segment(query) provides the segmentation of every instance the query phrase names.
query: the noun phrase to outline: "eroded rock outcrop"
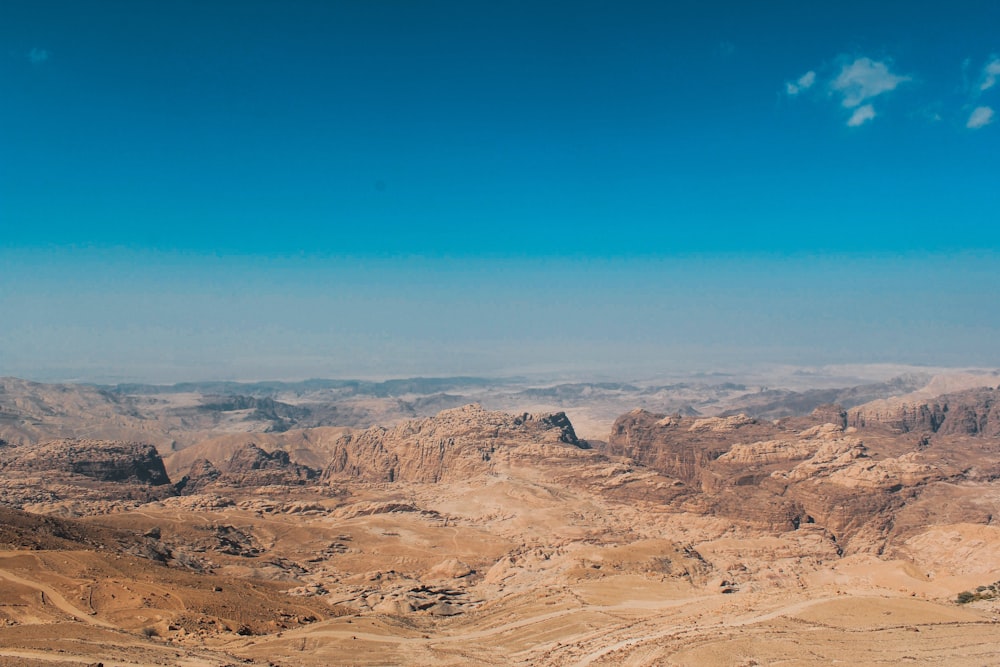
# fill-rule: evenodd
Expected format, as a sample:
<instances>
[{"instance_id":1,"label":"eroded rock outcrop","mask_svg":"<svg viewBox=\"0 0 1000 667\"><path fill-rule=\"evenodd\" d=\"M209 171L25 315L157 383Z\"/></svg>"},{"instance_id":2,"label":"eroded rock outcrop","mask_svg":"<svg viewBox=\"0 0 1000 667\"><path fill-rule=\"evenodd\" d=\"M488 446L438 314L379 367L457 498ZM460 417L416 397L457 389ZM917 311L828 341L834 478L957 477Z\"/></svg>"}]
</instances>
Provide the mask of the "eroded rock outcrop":
<instances>
[{"instance_id":1,"label":"eroded rock outcrop","mask_svg":"<svg viewBox=\"0 0 1000 667\"><path fill-rule=\"evenodd\" d=\"M877 452L865 444L865 430L847 426L847 415L838 405L819 408L811 416L766 423L743 416L695 419L658 415L637 409L617 419L609 441L608 451L684 481L693 493L682 498L678 508L701 514L730 517L762 530L783 532L813 523L838 539L837 548L852 551L880 551L893 524L893 513L932 482L960 477L961 468L942 459L939 452L928 453L921 439L886 438L883 432L876 433ZM982 424L986 401L979 401L973 415L960 422Z\"/></svg>"},{"instance_id":2,"label":"eroded rock outcrop","mask_svg":"<svg viewBox=\"0 0 1000 667\"><path fill-rule=\"evenodd\" d=\"M62 439L34 445L6 448L0 458L0 466L5 470L37 473L44 472L65 473L79 475L102 482L132 482L158 486L170 484L163 462L155 447L145 443L74 439Z\"/></svg>"},{"instance_id":3,"label":"eroded rock outcrop","mask_svg":"<svg viewBox=\"0 0 1000 667\"><path fill-rule=\"evenodd\" d=\"M245 488L273 485L288 486L301 485L319 477L319 471L309 467L292 462L287 452L281 449L268 452L250 441L232 454L226 461L216 464L206 459L198 459L192 465L181 485L184 493L195 493L212 486L225 486Z\"/></svg>"},{"instance_id":4,"label":"eroded rock outcrop","mask_svg":"<svg viewBox=\"0 0 1000 667\"><path fill-rule=\"evenodd\" d=\"M869 428L875 426L885 426L899 432L913 432L940 433L944 435L961 435L995 437L1000 436L1000 391L989 386L944 395L926 401L915 401L904 398L875 401L852 409L849 414L849 424L858 428Z\"/></svg>"},{"instance_id":5,"label":"eroded rock outcrop","mask_svg":"<svg viewBox=\"0 0 1000 667\"><path fill-rule=\"evenodd\" d=\"M742 415L723 418L689 419L678 415L667 416L636 409L618 418L613 425L608 442L608 454L627 457L695 487L704 481L702 473L710 463L727 452L735 440L763 440L777 433L778 429L768 422L760 422Z\"/></svg>"},{"instance_id":6,"label":"eroded rock outcrop","mask_svg":"<svg viewBox=\"0 0 1000 667\"><path fill-rule=\"evenodd\" d=\"M428 483L458 479L490 470L495 456L523 445L546 445L584 449L589 445L578 439L569 420L564 413L532 415L527 413L516 415L485 410L476 403L458 408L443 411L434 417L407 421L392 428L372 427L362 432L344 435L334 444L331 462L322 475L325 481L348 478L372 482L410 481Z\"/></svg>"},{"instance_id":7,"label":"eroded rock outcrop","mask_svg":"<svg viewBox=\"0 0 1000 667\"><path fill-rule=\"evenodd\" d=\"M79 439L61 439L42 443L0 448L0 504L18 508L31 508L35 511L64 514L68 516L104 512L174 495L176 491L165 471L162 459L152 445L144 443Z\"/></svg>"}]
</instances>

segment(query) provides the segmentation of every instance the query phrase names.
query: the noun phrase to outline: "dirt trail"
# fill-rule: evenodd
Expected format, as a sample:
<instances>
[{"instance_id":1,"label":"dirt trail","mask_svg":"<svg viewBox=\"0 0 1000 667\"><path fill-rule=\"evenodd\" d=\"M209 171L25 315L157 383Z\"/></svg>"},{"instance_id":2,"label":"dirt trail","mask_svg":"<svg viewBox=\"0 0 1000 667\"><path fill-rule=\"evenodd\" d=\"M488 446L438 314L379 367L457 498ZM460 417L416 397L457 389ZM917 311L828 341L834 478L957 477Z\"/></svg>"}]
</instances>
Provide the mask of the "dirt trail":
<instances>
[{"instance_id":1,"label":"dirt trail","mask_svg":"<svg viewBox=\"0 0 1000 667\"><path fill-rule=\"evenodd\" d=\"M43 651L15 650L0 649L0 657L42 661L47 662L58 662L72 664L76 664L93 665L93 660L88 657L63 655L53 656L51 652ZM113 663L105 663L109 667Z\"/></svg>"},{"instance_id":2,"label":"dirt trail","mask_svg":"<svg viewBox=\"0 0 1000 667\"><path fill-rule=\"evenodd\" d=\"M23 578L4 569L0 568L0 577L14 583L35 589L41 593L43 604L50 604L74 619L88 624L108 628L116 628L116 626L92 617L89 612L81 609L68 602L61 594L50 586Z\"/></svg>"},{"instance_id":3,"label":"dirt trail","mask_svg":"<svg viewBox=\"0 0 1000 667\"><path fill-rule=\"evenodd\" d=\"M458 631L453 634L439 634L431 638L404 637L396 635L359 632L346 628L331 629L305 628L285 633L287 637L298 635L311 638L322 637L335 637L339 638L352 637L374 642L399 644L412 643L437 645L468 641L475 639L485 639L515 630L532 626L563 617L589 612L604 613L634 609L663 610L679 607L698 601L702 601L705 597L692 597L661 601L629 601L613 605L585 605L581 607L571 607L524 618L480 630L465 632Z\"/></svg>"},{"instance_id":4,"label":"dirt trail","mask_svg":"<svg viewBox=\"0 0 1000 667\"><path fill-rule=\"evenodd\" d=\"M225 663L226 656L213 657L179 656L172 652L169 658L148 660L143 658L120 660L101 658L101 662L107 667L162 667L167 659L171 660L176 667L216 667L221 663ZM66 654L54 655L50 651L4 649L0 649L0 657L42 661L46 663L64 663L68 665L92 665L96 662L94 656L75 656Z\"/></svg>"},{"instance_id":5,"label":"dirt trail","mask_svg":"<svg viewBox=\"0 0 1000 667\"><path fill-rule=\"evenodd\" d=\"M721 628L739 627L767 621L783 616L800 612L810 607L837 599L837 596L832 596L799 601L768 611L703 625L692 626L691 622L672 625L652 633L629 637L589 653L573 663L573 667L585 667L605 656L616 651L671 636L698 636L717 631Z\"/></svg>"}]
</instances>

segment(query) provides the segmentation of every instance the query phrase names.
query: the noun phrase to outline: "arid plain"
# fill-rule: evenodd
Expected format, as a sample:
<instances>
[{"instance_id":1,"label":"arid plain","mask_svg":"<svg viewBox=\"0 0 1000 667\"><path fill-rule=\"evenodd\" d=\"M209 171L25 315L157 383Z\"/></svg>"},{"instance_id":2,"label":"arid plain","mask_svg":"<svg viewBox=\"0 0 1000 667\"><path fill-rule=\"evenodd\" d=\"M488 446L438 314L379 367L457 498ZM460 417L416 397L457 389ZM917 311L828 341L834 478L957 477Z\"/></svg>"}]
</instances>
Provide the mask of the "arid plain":
<instances>
[{"instance_id":1,"label":"arid plain","mask_svg":"<svg viewBox=\"0 0 1000 667\"><path fill-rule=\"evenodd\" d=\"M712 376L661 383L545 383L467 378L358 382L87 386L0 379L0 665L469 665L625 665L998 664L1000 516L1000 376L990 371L887 373L885 378L790 375L776 382Z\"/></svg>"}]
</instances>

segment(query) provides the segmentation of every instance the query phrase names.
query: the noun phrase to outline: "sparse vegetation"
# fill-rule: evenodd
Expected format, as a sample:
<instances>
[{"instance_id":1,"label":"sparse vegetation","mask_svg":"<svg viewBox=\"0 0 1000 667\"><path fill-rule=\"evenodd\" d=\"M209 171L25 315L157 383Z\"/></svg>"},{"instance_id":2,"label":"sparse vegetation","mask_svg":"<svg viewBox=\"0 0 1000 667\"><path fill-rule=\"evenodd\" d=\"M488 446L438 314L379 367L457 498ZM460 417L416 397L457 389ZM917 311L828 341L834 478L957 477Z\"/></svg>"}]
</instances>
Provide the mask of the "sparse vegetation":
<instances>
[{"instance_id":1,"label":"sparse vegetation","mask_svg":"<svg viewBox=\"0 0 1000 667\"><path fill-rule=\"evenodd\" d=\"M959 604L966 604L980 600L991 600L1000 596L1000 580L989 585L978 586L974 592L968 591L962 591L957 596L955 602Z\"/></svg>"}]
</instances>

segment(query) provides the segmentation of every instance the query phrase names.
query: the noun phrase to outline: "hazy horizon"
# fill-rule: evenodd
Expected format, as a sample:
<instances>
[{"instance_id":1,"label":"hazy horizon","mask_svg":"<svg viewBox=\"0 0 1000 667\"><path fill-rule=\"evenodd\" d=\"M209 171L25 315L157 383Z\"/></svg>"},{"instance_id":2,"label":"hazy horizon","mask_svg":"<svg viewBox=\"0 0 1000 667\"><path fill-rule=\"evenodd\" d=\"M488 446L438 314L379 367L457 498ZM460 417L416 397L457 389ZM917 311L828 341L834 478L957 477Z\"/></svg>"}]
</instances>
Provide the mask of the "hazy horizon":
<instances>
[{"instance_id":1,"label":"hazy horizon","mask_svg":"<svg viewBox=\"0 0 1000 667\"><path fill-rule=\"evenodd\" d=\"M14 1L0 7L0 72L6 91L0 114L0 374L45 380L120 381L541 374L625 378L772 365L893 364L939 367L1000 367L1000 234L996 158L1000 144L994 109L1000 102L1000 5L991 2L806 5L780 2L757 8L740 3L578 3L569 14L560 3L147 3Z\"/></svg>"}]
</instances>

